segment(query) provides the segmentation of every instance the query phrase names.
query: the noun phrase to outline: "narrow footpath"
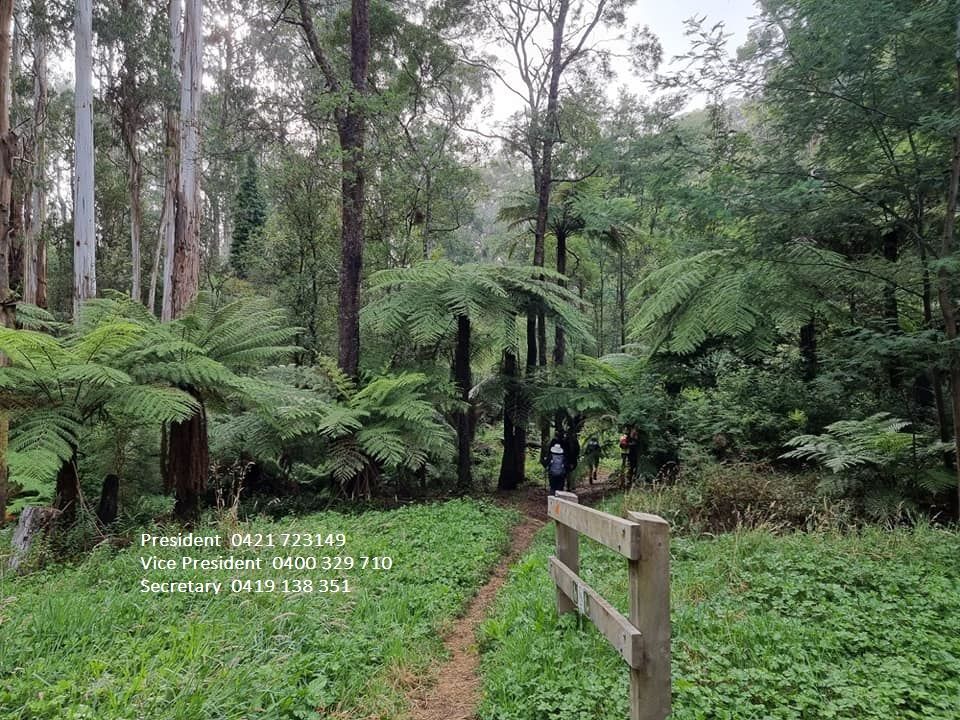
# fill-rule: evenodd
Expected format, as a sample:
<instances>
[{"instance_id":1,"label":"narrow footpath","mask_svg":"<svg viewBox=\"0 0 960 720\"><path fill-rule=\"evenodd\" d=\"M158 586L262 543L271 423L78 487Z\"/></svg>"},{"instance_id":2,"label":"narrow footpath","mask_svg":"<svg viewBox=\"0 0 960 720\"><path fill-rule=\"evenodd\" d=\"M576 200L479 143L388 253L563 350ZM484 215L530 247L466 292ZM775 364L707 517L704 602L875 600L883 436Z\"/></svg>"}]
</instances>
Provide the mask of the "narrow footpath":
<instances>
[{"instance_id":1,"label":"narrow footpath","mask_svg":"<svg viewBox=\"0 0 960 720\"><path fill-rule=\"evenodd\" d=\"M410 695L410 720L473 720L480 698L479 656L477 651L475 635L477 629L484 620L497 593L506 581L510 569L529 548L537 531L546 524L547 491L543 488L526 488L499 497L497 503L516 509L522 513L522 521L512 529L508 550L494 569L488 581L481 587L468 606L463 616L457 620L444 641L450 657L426 680L426 685L416 688ZM614 489L603 475L597 484L579 486L576 491L582 503L592 504Z\"/></svg>"}]
</instances>

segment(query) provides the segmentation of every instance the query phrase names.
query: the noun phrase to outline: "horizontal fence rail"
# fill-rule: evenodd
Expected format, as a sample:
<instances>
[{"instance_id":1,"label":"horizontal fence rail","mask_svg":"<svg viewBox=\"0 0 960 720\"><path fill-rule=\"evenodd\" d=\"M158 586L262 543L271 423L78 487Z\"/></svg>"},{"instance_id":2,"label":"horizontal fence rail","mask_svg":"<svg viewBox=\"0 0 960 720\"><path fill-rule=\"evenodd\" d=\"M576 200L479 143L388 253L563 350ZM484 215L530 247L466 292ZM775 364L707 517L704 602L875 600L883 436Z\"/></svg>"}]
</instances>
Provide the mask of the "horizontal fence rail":
<instances>
[{"instance_id":1,"label":"horizontal fence rail","mask_svg":"<svg viewBox=\"0 0 960 720\"><path fill-rule=\"evenodd\" d=\"M671 713L669 582L669 525L657 515L631 512L626 519L580 505L575 494L564 491L548 498L548 515L556 521L556 554L549 559L549 572L556 586L558 613L577 612L591 621L617 651L628 665L630 674L630 720L663 720ZM581 533L625 557L628 563L630 616L624 616L579 576L579 537Z\"/></svg>"}]
</instances>

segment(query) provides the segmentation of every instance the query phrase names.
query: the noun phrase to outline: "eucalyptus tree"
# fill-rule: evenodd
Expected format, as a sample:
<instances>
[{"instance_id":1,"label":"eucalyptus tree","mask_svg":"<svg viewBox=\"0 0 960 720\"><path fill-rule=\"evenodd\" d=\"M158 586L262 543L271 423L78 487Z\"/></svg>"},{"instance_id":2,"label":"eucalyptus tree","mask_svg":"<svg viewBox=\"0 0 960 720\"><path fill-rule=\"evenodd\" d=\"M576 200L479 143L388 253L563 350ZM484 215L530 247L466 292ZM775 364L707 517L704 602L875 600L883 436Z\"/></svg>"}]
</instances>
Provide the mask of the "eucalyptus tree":
<instances>
[{"instance_id":1,"label":"eucalyptus tree","mask_svg":"<svg viewBox=\"0 0 960 720\"><path fill-rule=\"evenodd\" d=\"M174 244L172 257L168 258L173 267L171 278L172 289L170 311L171 317L179 317L193 303L199 290L200 256L200 172L201 110L203 67L203 36L201 0L185 0L184 13L180 92L180 163L177 180L176 209L174 216Z\"/></svg>"},{"instance_id":2,"label":"eucalyptus tree","mask_svg":"<svg viewBox=\"0 0 960 720\"><path fill-rule=\"evenodd\" d=\"M183 0L168 0L168 19L167 48L169 55L169 63L164 76L164 148L163 195L158 243L155 252L148 296L148 306L153 310L158 279L162 260L162 278L161 317L165 321L173 318L173 285L178 177L181 151L178 91L181 84L182 64L182 40Z\"/></svg>"},{"instance_id":3,"label":"eucalyptus tree","mask_svg":"<svg viewBox=\"0 0 960 720\"><path fill-rule=\"evenodd\" d=\"M113 116L127 160L127 177L131 269L130 274L130 296L140 302L144 301L142 286L142 252L144 221L143 185L144 181L143 131L148 125L160 100L161 73L157 65L162 59L160 38L163 15L152 5L122 0L116 8L106 7L97 24L100 45L119 55L119 69L112 87L107 88L107 97L113 110Z\"/></svg>"},{"instance_id":4,"label":"eucalyptus tree","mask_svg":"<svg viewBox=\"0 0 960 720\"><path fill-rule=\"evenodd\" d=\"M11 30L13 19L13 0L0 0L0 327L8 329L15 326L15 299L10 286L10 268L11 240L10 213L14 140L10 128L10 114L9 99L12 95L10 88ZM0 408L0 525L3 524L8 488L8 442L9 418L4 408ZM8 364L8 357L0 351L0 368Z\"/></svg>"},{"instance_id":5,"label":"eucalyptus tree","mask_svg":"<svg viewBox=\"0 0 960 720\"><path fill-rule=\"evenodd\" d=\"M96 238L94 192L93 84L93 0L76 0L74 33L75 53L74 146L75 159L73 240L74 275L73 310L75 317L79 317L80 306L83 301L96 295Z\"/></svg>"},{"instance_id":6,"label":"eucalyptus tree","mask_svg":"<svg viewBox=\"0 0 960 720\"><path fill-rule=\"evenodd\" d=\"M360 345L359 317L360 305L359 296L363 257L366 174L364 156L368 107L366 101L371 38L369 0L351 0L349 27L349 64L345 70L338 67L321 42L314 20L314 11L308 0L298 0L298 14L296 18L286 17L286 21L299 26L313 60L323 77L326 91L334 97L335 106L333 111L340 146L342 178L341 189L341 251L339 285L338 355L340 369L355 378L359 369Z\"/></svg>"},{"instance_id":7,"label":"eucalyptus tree","mask_svg":"<svg viewBox=\"0 0 960 720\"><path fill-rule=\"evenodd\" d=\"M24 201L24 284L23 297L25 302L43 307L47 307L47 243L43 233L47 215L48 155L47 128L48 80L48 58L52 32L51 23L45 2L34 0L30 4L28 28L32 46L32 64L33 86L32 115L23 141L24 153L30 160L25 170L25 185L28 196Z\"/></svg>"}]
</instances>

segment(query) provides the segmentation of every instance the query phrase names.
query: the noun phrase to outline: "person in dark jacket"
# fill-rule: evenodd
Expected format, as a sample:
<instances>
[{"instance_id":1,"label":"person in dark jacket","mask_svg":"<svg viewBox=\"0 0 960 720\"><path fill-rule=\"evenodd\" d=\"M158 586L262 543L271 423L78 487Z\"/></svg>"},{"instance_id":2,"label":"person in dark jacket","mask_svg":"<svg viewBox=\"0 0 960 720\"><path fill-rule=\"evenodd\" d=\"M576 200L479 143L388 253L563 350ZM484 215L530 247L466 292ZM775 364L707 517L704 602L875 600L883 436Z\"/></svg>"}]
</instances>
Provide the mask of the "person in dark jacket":
<instances>
[{"instance_id":1,"label":"person in dark jacket","mask_svg":"<svg viewBox=\"0 0 960 720\"><path fill-rule=\"evenodd\" d=\"M559 490L563 490L570 470L570 454L569 445L559 433L554 435L546 447L541 459L541 464L546 468L549 486L549 494L553 495Z\"/></svg>"}]
</instances>

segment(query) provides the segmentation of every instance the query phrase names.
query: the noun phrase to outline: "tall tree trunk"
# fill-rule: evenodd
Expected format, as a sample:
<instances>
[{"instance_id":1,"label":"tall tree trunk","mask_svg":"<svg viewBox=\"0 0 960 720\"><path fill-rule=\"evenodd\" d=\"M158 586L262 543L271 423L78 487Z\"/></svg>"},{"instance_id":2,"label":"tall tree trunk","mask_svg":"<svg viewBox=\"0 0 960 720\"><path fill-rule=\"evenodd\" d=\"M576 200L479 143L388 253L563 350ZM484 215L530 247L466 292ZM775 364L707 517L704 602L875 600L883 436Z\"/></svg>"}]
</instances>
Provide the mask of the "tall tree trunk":
<instances>
[{"instance_id":1,"label":"tall tree trunk","mask_svg":"<svg viewBox=\"0 0 960 720\"><path fill-rule=\"evenodd\" d=\"M35 29L33 43L33 64L34 86L30 145L33 162L27 170L28 181L27 186L30 197L25 207L30 211L25 214L25 242L24 301L46 308L46 243L43 233L46 216L46 144L45 129L47 101L47 39L39 29Z\"/></svg>"},{"instance_id":2,"label":"tall tree trunk","mask_svg":"<svg viewBox=\"0 0 960 720\"><path fill-rule=\"evenodd\" d=\"M181 316L196 298L199 288L200 258L200 218L199 189L200 175L199 166L202 81L202 17L201 0L185 0L180 104L180 160L174 218L174 235L171 312L174 318Z\"/></svg>"},{"instance_id":3,"label":"tall tree trunk","mask_svg":"<svg viewBox=\"0 0 960 720\"><path fill-rule=\"evenodd\" d=\"M619 332L620 346L618 351L622 353L626 342L625 317L626 292L625 290L624 269L624 253L623 249L618 249L618 276L617 299L619 318Z\"/></svg>"},{"instance_id":4,"label":"tall tree trunk","mask_svg":"<svg viewBox=\"0 0 960 720\"><path fill-rule=\"evenodd\" d=\"M457 318L457 330L454 360L454 378L464 407L457 413L458 461L458 483L463 490L472 487L471 447L473 432L473 411L470 395L472 384L470 356L471 352L471 325L469 317L460 314Z\"/></svg>"},{"instance_id":5,"label":"tall tree trunk","mask_svg":"<svg viewBox=\"0 0 960 720\"><path fill-rule=\"evenodd\" d=\"M96 295L96 240L94 206L93 90L92 85L92 0L77 0L75 20L75 65L76 79L75 102L75 174L74 211L74 277L73 310L75 320L79 319L79 308L83 301Z\"/></svg>"},{"instance_id":6,"label":"tall tree trunk","mask_svg":"<svg viewBox=\"0 0 960 720\"><path fill-rule=\"evenodd\" d=\"M525 443L525 432L526 418L522 416L522 405L518 383L518 372L516 355L508 349L503 356L503 373L505 380L505 389L503 413L503 451L498 481L498 490L514 490L524 481Z\"/></svg>"},{"instance_id":7,"label":"tall tree trunk","mask_svg":"<svg viewBox=\"0 0 960 720\"><path fill-rule=\"evenodd\" d=\"M600 250L599 271L599 276L600 282L599 291L598 314L597 351L597 358L602 357L604 346L603 342L604 334L604 323L605 289L604 261L606 252L602 246Z\"/></svg>"},{"instance_id":8,"label":"tall tree trunk","mask_svg":"<svg viewBox=\"0 0 960 720\"><path fill-rule=\"evenodd\" d=\"M365 110L363 106L367 92L367 78L370 42L369 13L369 0L352 0L350 32L351 36L350 71L351 86L346 105L337 123L342 155L342 208L341 261L339 277L339 318L338 331L340 368L350 376L356 377L358 373L360 345L359 326L359 290L362 267L362 255L364 236L363 214L365 195L364 145L365 141Z\"/></svg>"},{"instance_id":9,"label":"tall tree trunk","mask_svg":"<svg viewBox=\"0 0 960 720\"><path fill-rule=\"evenodd\" d=\"M957 476L957 489L958 515L960 515L960 353L957 349L958 327L957 315L954 302L952 277L948 269L942 266L938 271L938 299L944 321L945 334L948 341L949 374L953 425L955 465ZM955 230L958 195L960 188L960 130L953 137L950 179L947 191L947 205L942 236L940 257L944 259L950 257L955 249ZM955 63L955 75L957 98L957 105L960 106L960 16L958 16L956 28Z\"/></svg>"},{"instance_id":10,"label":"tall tree trunk","mask_svg":"<svg viewBox=\"0 0 960 720\"><path fill-rule=\"evenodd\" d=\"M176 203L180 157L179 111L172 87L168 91L167 105L164 118L164 188L158 244L155 254L155 268L159 268L159 254L163 254L163 274L161 308L161 319L165 322L173 319L173 288ZM170 85L178 85L181 80L181 50L182 40L180 26L182 15L182 0L169 0ZM155 282L152 278L151 296L155 298ZM152 309L154 303L148 299Z\"/></svg>"},{"instance_id":11,"label":"tall tree trunk","mask_svg":"<svg viewBox=\"0 0 960 720\"><path fill-rule=\"evenodd\" d=\"M10 88L11 26L13 18L13 0L0 0L0 326L8 328L15 327L15 303L10 284L10 208L12 184L14 151L16 146L16 137L10 130L10 109L9 104ZM9 418L6 412L0 407L0 526L3 522L8 494L8 466L7 457L9 430ZM0 352L0 367L6 366L10 361Z\"/></svg>"},{"instance_id":12,"label":"tall tree trunk","mask_svg":"<svg viewBox=\"0 0 960 720\"><path fill-rule=\"evenodd\" d=\"M298 0L300 22L309 48L324 77L329 90L345 98L334 112L341 152L341 261L339 273L338 363L341 370L353 377L358 376L360 347L359 322L359 296L364 236L363 214L365 198L365 176L364 159L366 116L365 101L370 48L369 0L352 0L350 28L350 85L345 89L321 45L314 26L312 12L306 0Z\"/></svg>"},{"instance_id":13,"label":"tall tree trunk","mask_svg":"<svg viewBox=\"0 0 960 720\"><path fill-rule=\"evenodd\" d=\"M186 0L184 18L180 113L181 124L180 143L181 150L174 218L174 242L171 284L172 288L170 312L173 318L180 317L197 297L199 286L200 253L199 159L200 141L200 111L202 87L202 13L200 0ZM175 496L175 516L186 521L194 519L199 511L199 499L205 488L209 455L206 419L201 397L197 396L201 403L201 410L187 421L171 424L168 440L168 474Z\"/></svg>"},{"instance_id":14,"label":"tall tree trunk","mask_svg":"<svg viewBox=\"0 0 960 720\"><path fill-rule=\"evenodd\" d=\"M561 324L557 322L555 330L554 361L556 365L562 365L565 361L565 331ZM559 274L566 275L566 233L557 231L556 236L557 246L556 269ZM562 287L566 287L566 282L562 280L557 283Z\"/></svg>"},{"instance_id":15,"label":"tall tree trunk","mask_svg":"<svg viewBox=\"0 0 960 720\"><path fill-rule=\"evenodd\" d=\"M536 190L537 196L537 207L534 232L534 265L540 267L544 266L545 254L545 239L547 227L550 196L553 180L552 173L553 149L559 138L559 91L560 81L564 68L562 53L566 21L569 8L569 0L560 0L557 9L557 16L552 19L552 43L550 59L550 80L543 126L536 129L540 134L539 173L535 167L535 175L538 179ZM537 334L541 364L545 366L547 353L544 315L540 313L537 320ZM537 153L530 153L535 157Z\"/></svg>"},{"instance_id":16,"label":"tall tree trunk","mask_svg":"<svg viewBox=\"0 0 960 720\"><path fill-rule=\"evenodd\" d=\"M136 146L137 140L137 131L132 131L129 141L128 156L128 183L130 207L131 257L131 297L138 302L143 302L143 298L141 286L141 247L143 212L141 200L142 184L142 164L139 151Z\"/></svg>"}]
</instances>

